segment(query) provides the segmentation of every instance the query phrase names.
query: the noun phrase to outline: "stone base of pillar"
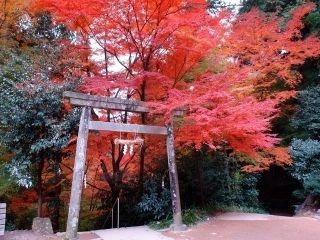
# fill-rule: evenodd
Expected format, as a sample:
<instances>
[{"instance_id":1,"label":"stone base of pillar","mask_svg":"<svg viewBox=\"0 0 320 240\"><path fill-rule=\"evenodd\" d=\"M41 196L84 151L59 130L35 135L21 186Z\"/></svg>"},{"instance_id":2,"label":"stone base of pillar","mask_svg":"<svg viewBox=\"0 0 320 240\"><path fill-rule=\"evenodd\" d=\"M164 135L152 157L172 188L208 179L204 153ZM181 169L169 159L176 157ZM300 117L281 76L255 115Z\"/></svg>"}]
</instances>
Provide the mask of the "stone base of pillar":
<instances>
[{"instance_id":1,"label":"stone base of pillar","mask_svg":"<svg viewBox=\"0 0 320 240\"><path fill-rule=\"evenodd\" d=\"M50 218L41 218L37 217L33 219L32 227L32 231L37 233L44 234L53 234L53 231L51 222Z\"/></svg>"},{"instance_id":2,"label":"stone base of pillar","mask_svg":"<svg viewBox=\"0 0 320 240\"><path fill-rule=\"evenodd\" d=\"M170 230L174 232L179 232L186 231L188 229L186 225L185 224L175 225L177 224L173 224L171 225L170 226Z\"/></svg>"}]
</instances>

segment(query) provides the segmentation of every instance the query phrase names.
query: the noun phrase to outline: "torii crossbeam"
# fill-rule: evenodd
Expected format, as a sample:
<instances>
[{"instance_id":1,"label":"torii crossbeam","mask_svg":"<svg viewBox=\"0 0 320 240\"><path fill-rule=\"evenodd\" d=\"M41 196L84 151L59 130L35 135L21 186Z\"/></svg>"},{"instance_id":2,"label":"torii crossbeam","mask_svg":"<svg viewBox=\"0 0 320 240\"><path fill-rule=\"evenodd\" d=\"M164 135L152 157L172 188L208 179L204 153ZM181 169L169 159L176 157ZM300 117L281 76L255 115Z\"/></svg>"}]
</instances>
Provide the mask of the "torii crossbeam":
<instances>
[{"instance_id":1,"label":"torii crossbeam","mask_svg":"<svg viewBox=\"0 0 320 240\"><path fill-rule=\"evenodd\" d=\"M66 233L66 238L70 240L77 239L77 234L79 221L80 203L84 177L86 157L88 136L89 130L110 131L128 132L148 134L153 134L166 135L166 141L171 193L173 217L174 222L171 227L173 231L178 231L185 230L186 226L182 222L181 207L177 169L175 160L174 141L173 128L171 123L163 127L159 126L153 126L134 124L114 123L110 122L92 121L91 118L91 109L96 108L123 111L139 113L146 113L151 112L144 102L97 96L84 94L73 92L64 92L63 97L69 99L72 105L83 107L79 126L77 143L75 159L71 192ZM183 115L183 110L178 110L173 114L178 115Z\"/></svg>"}]
</instances>

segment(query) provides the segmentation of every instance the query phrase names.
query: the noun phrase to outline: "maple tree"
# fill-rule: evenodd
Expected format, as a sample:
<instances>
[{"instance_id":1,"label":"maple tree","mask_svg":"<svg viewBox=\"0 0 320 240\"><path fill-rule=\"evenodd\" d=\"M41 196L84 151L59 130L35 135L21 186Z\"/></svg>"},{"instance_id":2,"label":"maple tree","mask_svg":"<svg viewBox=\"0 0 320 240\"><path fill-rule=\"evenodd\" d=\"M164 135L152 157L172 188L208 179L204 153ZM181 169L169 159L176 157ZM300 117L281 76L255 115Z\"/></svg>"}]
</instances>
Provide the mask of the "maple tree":
<instances>
[{"instance_id":1,"label":"maple tree","mask_svg":"<svg viewBox=\"0 0 320 240\"><path fill-rule=\"evenodd\" d=\"M206 4L201 1L186 2L182 1L163 1L121 1L116 4L106 1L92 1L89 6L86 1L80 1L76 3L72 3L65 1L38 1L36 7L51 10L58 19L77 31L85 43L89 37L99 49L94 49L91 43L92 52L96 54L102 54L104 58L99 70L90 73L94 76L87 79L86 83L83 87L84 91L110 96L114 89L121 88L121 94L129 98L135 98L145 101L165 97L169 88L181 80L188 70L202 58L212 47L215 39L208 30L208 25L218 25L218 19L209 17L205 10ZM147 147L143 146L140 156L140 184L142 188L145 160L145 151ZM112 61L116 61L125 71L115 74L111 74L109 68ZM143 124L147 122L146 116L142 115L140 120ZM195 38L197 34L202 38Z\"/></svg>"},{"instance_id":2,"label":"maple tree","mask_svg":"<svg viewBox=\"0 0 320 240\"><path fill-rule=\"evenodd\" d=\"M84 1L77 1L77 3L71 3L67 1L55 1L41 0L37 2L37 6L52 11L57 19L69 25L80 32L85 39L90 36L98 48L92 47L92 53L104 53L104 75L100 72L94 77L89 79L87 90L96 93L91 87L99 84L100 94L108 95L109 88L128 87L135 88L128 93L129 97L136 94L135 98L146 101L146 88L150 88L148 81L154 81L149 84L155 89L154 83L159 82L153 80L154 75L148 76L148 72L159 73L176 82L180 80L188 70L212 49L219 36L219 27L215 30L214 34L209 32L210 27L219 25L219 18L212 18L206 12L206 5L204 1L180 1L166 0L154 1L132 0L121 1L114 4L109 1L98 0L88 3ZM123 67L124 72L113 86L109 81L104 81L105 91L104 93L101 78L109 73L108 67L113 61L117 61L119 65ZM163 77L159 84L167 79ZM139 75L139 80L133 77Z\"/></svg>"},{"instance_id":3,"label":"maple tree","mask_svg":"<svg viewBox=\"0 0 320 240\"><path fill-rule=\"evenodd\" d=\"M320 41L315 35L304 35L305 24L304 17L314 10L316 5L312 3L306 3L293 10L289 18L280 17L275 14L266 14L256 9L252 9L250 12L240 15L232 26L232 31L226 42L222 48L222 54L226 54L230 59L235 68L243 69L247 69L249 73L246 81L243 81L239 86L242 90L250 95L254 95L258 99L272 99L280 111L278 117L273 122L273 126L278 128L279 133L285 132L285 126L279 126L279 124L286 122L291 118L295 108L291 101L296 95L296 91L303 79L302 68L305 63L310 60L315 60L319 58ZM278 147L271 151L278 163L290 163L290 158L288 155L288 150L284 147Z\"/></svg>"},{"instance_id":4,"label":"maple tree","mask_svg":"<svg viewBox=\"0 0 320 240\"><path fill-rule=\"evenodd\" d=\"M150 106L157 107L153 114L160 113L167 117L161 120L155 116L147 119L143 114L138 122L146 123L156 121L160 123L168 120L171 112L178 107L188 107L190 111L186 116L182 125L178 132L177 140L181 143L198 147L206 143L213 149L218 149L221 143L229 144L236 151L245 153L257 157L255 153L261 150L270 148L278 141L274 135L270 134L270 122L276 113L274 100L270 99L259 101L254 97L244 94L239 94L240 87L248 77L249 70L240 71L236 68L226 67L222 74L213 74L209 72L204 72L192 79L187 79L187 74L201 61L223 42L221 40L228 28L221 21L229 16L223 12L215 16L210 16L206 9L207 5L205 1L178 1L168 0L152 1L134 0L118 1L116 5L109 1L98 0L88 3L84 1L71 2L67 1L38 0L35 8L50 10L56 18L78 32L80 38L87 42L91 38L94 43L86 46L91 47L92 54L99 54L104 57L103 62L97 70L93 71L82 88L83 91L109 96L122 96L150 102ZM144 150L140 153L140 182L143 183ZM115 61L123 68L114 73L110 70L110 65ZM218 63L222 59L217 59L212 64Z\"/></svg>"},{"instance_id":5,"label":"maple tree","mask_svg":"<svg viewBox=\"0 0 320 240\"><path fill-rule=\"evenodd\" d=\"M303 78L298 69L309 59L319 57L320 41L317 37L312 35L305 38L302 33L304 27L303 18L317 6L312 3L307 3L297 8L293 11L290 19L285 25L281 24L282 18L272 15L268 17L261 11L254 9L247 13L240 16L233 26L233 31L228 41L227 47L225 50L227 54L235 59L239 66L247 66L251 67L251 77L248 82L253 86L252 90L256 92L256 95L260 98L276 97L281 101L288 99L296 94L295 90Z\"/></svg>"}]
</instances>

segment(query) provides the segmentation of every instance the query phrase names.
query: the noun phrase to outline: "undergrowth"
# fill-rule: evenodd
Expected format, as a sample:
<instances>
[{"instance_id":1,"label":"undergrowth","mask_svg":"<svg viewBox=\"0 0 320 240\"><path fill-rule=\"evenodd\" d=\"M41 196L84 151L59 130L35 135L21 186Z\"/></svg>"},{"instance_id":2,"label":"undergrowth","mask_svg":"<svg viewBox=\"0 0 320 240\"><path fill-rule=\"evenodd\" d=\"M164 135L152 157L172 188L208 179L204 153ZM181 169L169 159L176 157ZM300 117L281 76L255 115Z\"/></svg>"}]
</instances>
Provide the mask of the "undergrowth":
<instances>
[{"instance_id":1,"label":"undergrowth","mask_svg":"<svg viewBox=\"0 0 320 240\"><path fill-rule=\"evenodd\" d=\"M187 209L182 212L182 217L183 223L187 225L187 226L191 226L196 224L201 221L203 221L206 217L207 216L206 211L195 208L189 208L191 209ZM169 228L170 226L173 222L172 215L169 216L168 215L165 219L158 221L154 221L148 224L153 229L157 230Z\"/></svg>"},{"instance_id":2,"label":"undergrowth","mask_svg":"<svg viewBox=\"0 0 320 240\"><path fill-rule=\"evenodd\" d=\"M182 215L183 223L187 225L187 226L191 226L203 221L209 216L215 214L213 213L222 212L235 212L254 213L258 213L262 214L267 212L262 208L256 207L231 206L223 205L218 205L214 206L209 206L205 209L201 209L195 208L187 209L182 212ZM157 221L153 221L149 223L149 227L156 230L166 229L170 227L170 226L173 222L172 215L168 215L167 217L161 220Z\"/></svg>"}]
</instances>

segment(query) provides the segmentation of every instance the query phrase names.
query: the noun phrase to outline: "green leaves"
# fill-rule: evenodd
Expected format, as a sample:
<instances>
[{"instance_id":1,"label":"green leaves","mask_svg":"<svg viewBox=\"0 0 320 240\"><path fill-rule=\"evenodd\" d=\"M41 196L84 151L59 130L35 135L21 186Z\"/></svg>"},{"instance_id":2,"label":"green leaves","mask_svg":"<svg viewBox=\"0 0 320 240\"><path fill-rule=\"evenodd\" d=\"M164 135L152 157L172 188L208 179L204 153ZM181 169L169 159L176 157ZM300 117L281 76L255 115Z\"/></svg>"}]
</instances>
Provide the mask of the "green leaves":
<instances>
[{"instance_id":1,"label":"green leaves","mask_svg":"<svg viewBox=\"0 0 320 240\"><path fill-rule=\"evenodd\" d=\"M313 12L311 13L307 16L305 20L306 24L310 27L310 31L316 33L318 35L320 35L320 13L318 12Z\"/></svg>"},{"instance_id":2,"label":"green leaves","mask_svg":"<svg viewBox=\"0 0 320 240\"><path fill-rule=\"evenodd\" d=\"M303 132L302 136L307 139L293 139L290 148L290 152L294 162L290 169L291 174L296 178L302 182L305 194L320 195L320 143L319 139L320 127L320 111L319 107L320 101L320 86L312 87L300 92L298 98L299 108L295 116L292 121L292 126L298 131Z\"/></svg>"},{"instance_id":3,"label":"green leaves","mask_svg":"<svg viewBox=\"0 0 320 240\"><path fill-rule=\"evenodd\" d=\"M292 121L292 125L296 130L300 130L306 131L307 136L312 137L317 137L320 132L320 107L319 109L320 103L320 86L315 87L311 88L299 92L298 100L299 108L295 116Z\"/></svg>"},{"instance_id":4,"label":"green leaves","mask_svg":"<svg viewBox=\"0 0 320 240\"><path fill-rule=\"evenodd\" d=\"M11 175L15 177L17 184L27 187L31 187L36 183L35 178L38 170L37 163L44 161L48 164L48 168L62 160L63 149L67 144L79 120L79 113L77 109L70 113L64 112L62 92L68 90L73 90L76 86L80 77L79 75L75 76L72 72L76 64L72 59L65 62L66 46L61 42L72 37L70 31L63 26L55 24L48 13L41 13L31 16L25 13L25 18L17 19L16 26L6 44L0 45L0 97L1 101L0 110L0 145L12 154L12 159L6 164L6 168Z\"/></svg>"},{"instance_id":5,"label":"green leaves","mask_svg":"<svg viewBox=\"0 0 320 240\"><path fill-rule=\"evenodd\" d=\"M169 214L170 206L170 192L167 188L163 188L161 189L157 187L157 183L153 180L150 180L145 183L145 193L142 197L141 201L138 204L138 210L139 212L151 215L154 219L158 220L163 218L164 217Z\"/></svg>"},{"instance_id":6,"label":"green leaves","mask_svg":"<svg viewBox=\"0 0 320 240\"><path fill-rule=\"evenodd\" d=\"M19 190L16 188L16 184L14 180L8 173L5 168L5 164L0 164L0 200L3 201L2 199L3 199L11 195L16 193Z\"/></svg>"},{"instance_id":7,"label":"green leaves","mask_svg":"<svg viewBox=\"0 0 320 240\"><path fill-rule=\"evenodd\" d=\"M306 2L303 0L245 0L243 5L242 11L249 11L251 8L256 7L260 8L262 11L267 12L276 12L281 13L284 15L291 10L296 7Z\"/></svg>"},{"instance_id":8,"label":"green leaves","mask_svg":"<svg viewBox=\"0 0 320 240\"><path fill-rule=\"evenodd\" d=\"M58 159L67 143L79 117L77 109L69 115L64 113L62 106L62 92L74 88L69 84L57 84L47 81L40 82L34 81L23 81L16 86L8 81L1 82L1 88L6 90L0 92L0 97L4 103L0 107L1 114L0 121L5 129L0 137L1 143L10 151L14 153L11 166L12 173L20 178L26 175L30 168L29 165L44 159Z\"/></svg>"},{"instance_id":9,"label":"green leaves","mask_svg":"<svg viewBox=\"0 0 320 240\"><path fill-rule=\"evenodd\" d=\"M290 152L294 160L294 162L290 170L293 176L299 180L303 183L304 189L307 194L320 195L320 142L317 140L308 139L306 140L294 139L290 147Z\"/></svg>"}]
</instances>

